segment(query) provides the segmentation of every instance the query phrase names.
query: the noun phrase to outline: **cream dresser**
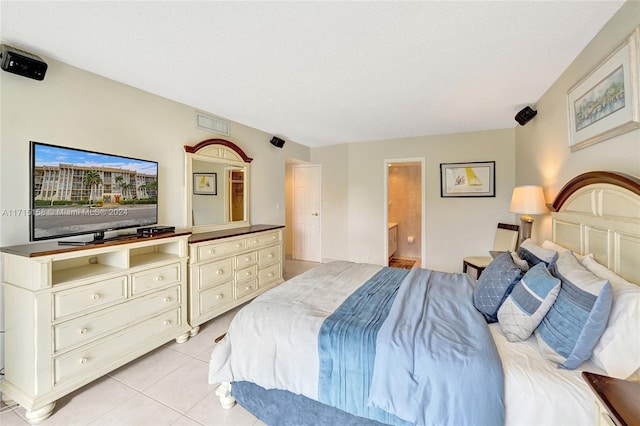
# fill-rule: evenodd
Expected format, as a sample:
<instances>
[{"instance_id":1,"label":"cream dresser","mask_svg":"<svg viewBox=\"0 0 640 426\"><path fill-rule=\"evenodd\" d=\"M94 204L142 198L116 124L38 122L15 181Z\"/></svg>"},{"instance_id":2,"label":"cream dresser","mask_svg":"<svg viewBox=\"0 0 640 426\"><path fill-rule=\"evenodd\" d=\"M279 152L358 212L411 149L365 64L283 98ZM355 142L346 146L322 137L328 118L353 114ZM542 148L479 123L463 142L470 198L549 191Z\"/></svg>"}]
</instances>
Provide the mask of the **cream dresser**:
<instances>
[{"instance_id":1,"label":"cream dresser","mask_svg":"<svg viewBox=\"0 0 640 426\"><path fill-rule=\"evenodd\" d=\"M267 290L283 282L282 272L283 266L283 225L254 225L246 227L194 234L189 238L189 308L188 321L192 328L191 335L197 334L201 324L253 298Z\"/></svg>"},{"instance_id":2,"label":"cream dresser","mask_svg":"<svg viewBox=\"0 0 640 426\"><path fill-rule=\"evenodd\" d=\"M181 343L188 339L190 327L187 322L187 242L190 232L165 234L153 237L111 241L98 245L79 247L59 246L55 243L42 243L2 248L5 324L5 379L0 386L5 401L14 400L27 409L27 419L36 424L51 415L57 399L173 339Z\"/></svg>"}]
</instances>

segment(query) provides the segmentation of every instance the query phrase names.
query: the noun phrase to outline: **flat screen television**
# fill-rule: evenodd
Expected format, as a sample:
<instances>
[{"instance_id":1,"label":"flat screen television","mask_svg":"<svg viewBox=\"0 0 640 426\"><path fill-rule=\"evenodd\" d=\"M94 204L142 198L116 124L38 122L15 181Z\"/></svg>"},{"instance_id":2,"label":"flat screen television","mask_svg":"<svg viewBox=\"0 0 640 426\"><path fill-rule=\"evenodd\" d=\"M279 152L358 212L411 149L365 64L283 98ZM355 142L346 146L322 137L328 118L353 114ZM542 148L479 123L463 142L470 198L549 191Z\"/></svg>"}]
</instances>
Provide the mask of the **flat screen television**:
<instances>
[{"instance_id":1,"label":"flat screen television","mask_svg":"<svg viewBox=\"0 0 640 426\"><path fill-rule=\"evenodd\" d=\"M158 162L49 144L31 141L30 150L30 200L31 204L30 225L30 241L62 238L85 234L93 234L93 241L58 241L62 244L86 244L104 242L105 232L157 224L158 218Z\"/></svg>"}]
</instances>

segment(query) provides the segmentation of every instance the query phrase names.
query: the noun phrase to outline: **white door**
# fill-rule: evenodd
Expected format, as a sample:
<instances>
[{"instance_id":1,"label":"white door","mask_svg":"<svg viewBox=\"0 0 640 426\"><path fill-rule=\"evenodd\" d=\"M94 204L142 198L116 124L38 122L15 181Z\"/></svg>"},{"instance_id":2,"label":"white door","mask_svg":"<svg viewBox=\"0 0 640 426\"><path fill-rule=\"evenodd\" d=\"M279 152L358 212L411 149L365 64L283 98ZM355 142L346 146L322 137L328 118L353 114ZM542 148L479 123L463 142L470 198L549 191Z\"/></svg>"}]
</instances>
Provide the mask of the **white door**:
<instances>
[{"instance_id":1,"label":"white door","mask_svg":"<svg viewBox=\"0 0 640 426\"><path fill-rule=\"evenodd\" d=\"M319 165L302 165L293 167L293 259L317 262L321 262L321 170Z\"/></svg>"}]
</instances>

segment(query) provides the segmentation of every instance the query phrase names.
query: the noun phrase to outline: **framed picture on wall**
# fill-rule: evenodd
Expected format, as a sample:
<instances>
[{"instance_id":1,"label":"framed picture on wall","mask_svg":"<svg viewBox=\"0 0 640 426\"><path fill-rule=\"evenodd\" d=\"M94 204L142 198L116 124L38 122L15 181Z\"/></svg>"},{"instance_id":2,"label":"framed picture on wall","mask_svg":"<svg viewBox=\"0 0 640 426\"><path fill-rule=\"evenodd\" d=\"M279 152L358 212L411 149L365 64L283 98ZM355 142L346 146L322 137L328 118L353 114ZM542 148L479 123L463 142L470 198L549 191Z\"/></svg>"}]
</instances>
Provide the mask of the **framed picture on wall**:
<instances>
[{"instance_id":1,"label":"framed picture on wall","mask_svg":"<svg viewBox=\"0 0 640 426\"><path fill-rule=\"evenodd\" d=\"M193 173L193 193L197 195L217 195L217 173Z\"/></svg>"},{"instance_id":2,"label":"framed picture on wall","mask_svg":"<svg viewBox=\"0 0 640 426\"><path fill-rule=\"evenodd\" d=\"M636 129L640 127L640 25L634 31L628 39L568 91L567 98L569 134L569 145L572 152Z\"/></svg>"},{"instance_id":3,"label":"framed picture on wall","mask_svg":"<svg viewBox=\"0 0 640 426\"><path fill-rule=\"evenodd\" d=\"M495 197L495 161L489 161L485 162L451 163L440 163L441 179L441 197Z\"/></svg>"}]
</instances>

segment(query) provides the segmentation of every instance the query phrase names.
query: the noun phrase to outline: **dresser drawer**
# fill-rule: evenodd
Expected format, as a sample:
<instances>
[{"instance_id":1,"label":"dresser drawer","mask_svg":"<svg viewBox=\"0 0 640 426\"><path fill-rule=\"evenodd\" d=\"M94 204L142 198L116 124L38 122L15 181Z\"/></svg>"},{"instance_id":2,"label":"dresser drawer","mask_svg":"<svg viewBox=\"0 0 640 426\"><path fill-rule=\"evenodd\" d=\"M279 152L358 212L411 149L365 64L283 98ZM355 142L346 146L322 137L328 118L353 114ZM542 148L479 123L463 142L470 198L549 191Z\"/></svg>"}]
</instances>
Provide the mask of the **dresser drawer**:
<instances>
[{"instance_id":1,"label":"dresser drawer","mask_svg":"<svg viewBox=\"0 0 640 426\"><path fill-rule=\"evenodd\" d=\"M280 240L280 234L279 230L274 232L269 232L261 234L256 234L248 237L248 248L258 248L262 247L279 242Z\"/></svg>"},{"instance_id":2,"label":"dresser drawer","mask_svg":"<svg viewBox=\"0 0 640 426\"><path fill-rule=\"evenodd\" d=\"M252 280L236 284L236 299L242 298L252 293L257 292L258 288L258 283L257 278Z\"/></svg>"},{"instance_id":3,"label":"dresser drawer","mask_svg":"<svg viewBox=\"0 0 640 426\"><path fill-rule=\"evenodd\" d=\"M247 241L244 239L237 239L237 240L213 243L214 242L198 247L198 261L212 260L239 253L247 248Z\"/></svg>"},{"instance_id":4,"label":"dresser drawer","mask_svg":"<svg viewBox=\"0 0 640 426\"><path fill-rule=\"evenodd\" d=\"M229 258L222 261L199 266L197 267L199 276L199 289L204 289L212 287L222 283L226 281L230 281L234 279L234 275L233 258Z\"/></svg>"},{"instance_id":5,"label":"dresser drawer","mask_svg":"<svg viewBox=\"0 0 640 426\"><path fill-rule=\"evenodd\" d=\"M258 254L255 250L250 252L246 253L236 256L236 269L242 269L249 266L254 265L258 263Z\"/></svg>"},{"instance_id":6,"label":"dresser drawer","mask_svg":"<svg viewBox=\"0 0 640 426\"><path fill-rule=\"evenodd\" d=\"M281 267L280 262L276 264L268 267L259 271L259 284L261 288L267 285L272 282L281 279Z\"/></svg>"},{"instance_id":7,"label":"dresser drawer","mask_svg":"<svg viewBox=\"0 0 640 426\"><path fill-rule=\"evenodd\" d=\"M98 344L84 347L54 359L53 363L54 375L54 386L72 378L93 375L99 371L104 371L111 363L144 344L145 341L150 341L159 336L170 334L174 330L181 327L180 307L173 310L157 316L129 329L125 333L101 340Z\"/></svg>"},{"instance_id":8,"label":"dresser drawer","mask_svg":"<svg viewBox=\"0 0 640 426\"><path fill-rule=\"evenodd\" d=\"M234 287L233 282L229 282L222 285L211 288L201 292L198 296L199 305L198 310L198 315L204 314L220 306L225 305L234 301L233 294L233 289Z\"/></svg>"},{"instance_id":9,"label":"dresser drawer","mask_svg":"<svg viewBox=\"0 0 640 426\"><path fill-rule=\"evenodd\" d=\"M258 271L257 265L252 266L241 270L237 270L235 274L236 282L238 283L251 279L256 279L258 275Z\"/></svg>"},{"instance_id":10,"label":"dresser drawer","mask_svg":"<svg viewBox=\"0 0 640 426\"><path fill-rule=\"evenodd\" d=\"M180 302L180 287L176 286L159 292L153 296L132 300L114 307L102 310L97 313L85 316L53 326L54 352L56 353L77 345L85 344L125 327L139 322L144 319L157 314L172 307L178 306Z\"/></svg>"},{"instance_id":11,"label":"dresser drawer","mask_svg":"<svg viewBox=\"0 0 640 426\"><path fill-rule=\"evenodd\" d=\"M161 288L180 282L180 264L175 264L160 268L157 268L132 275L131 284L131 294L134 296L150 291L154 291Z\"/></svg>"},{"instance_id":12,"label":"dresser drawer","mask_svg":"<svg viewBox=\"0 0 640 426\"><path fill-rule=\"evenodd\" d=\"M277 245L269 247L259 250L258 257L259 261L258 263L261 268L281 262L281 245Z\"/></svg>"},{"instance_id":13,"label":"dresser drawer","mask_svg":"<svg viewBox=\"0 0 640 426\"><path fill-rule=\"evenodd\" d=\"M52 293L53 303L53 320L72 315L94 310L126 299L127 295L127 276L122 276L66 290Z\"/></svg>"}]
</instances>

